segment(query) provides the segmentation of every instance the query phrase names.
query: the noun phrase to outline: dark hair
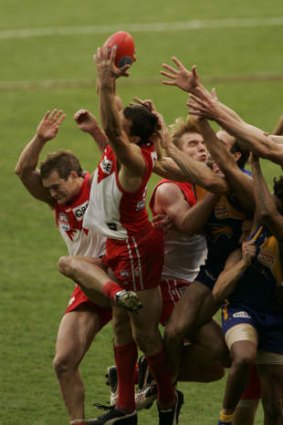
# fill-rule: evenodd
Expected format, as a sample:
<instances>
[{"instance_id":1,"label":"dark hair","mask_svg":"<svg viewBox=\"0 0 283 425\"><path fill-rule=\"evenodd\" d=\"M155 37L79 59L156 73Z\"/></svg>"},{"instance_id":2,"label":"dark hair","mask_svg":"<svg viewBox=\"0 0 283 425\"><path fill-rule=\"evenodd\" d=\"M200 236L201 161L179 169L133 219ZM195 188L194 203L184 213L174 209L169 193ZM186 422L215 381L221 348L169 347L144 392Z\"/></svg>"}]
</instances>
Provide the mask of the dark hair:
<instances>
[{"instance_id":1,"label":"dark hair","mask_svg":"<svg viewBox=\"0 0 283 425\"><path fill-rule=\"evenodd\" d=\"M126 119L131 120L130 135L140 137L141 140L139 144L140 145L144 144L148 142L153 133L157 131L159 127L159 121L157 116L144 106L140 105L131 105L124 108L123 113Z\"/></svg>"},{"instance_id":2,"label":"dark hair","mask_svg":"<svg viewBox=\"0 0 283 425\"><path fill-rule=\"evenodd\" d=\"M231 153L235 153L239 152L241 155L237 162L239 168L244 168L247 162L250 155L250 151L244 148L243 149L237 140L236 140L233 144L230 150Z\"/></svg>"},{"instance_id":3,"label":"dark hair","mask_svg":"<svg viewBox=\"0 0 283 425\"><path fill-rule=\"evenodd\" d=\"M275 196L283 203L283 176L278 177L280 178L274 178L273 181L273 191Z\"/></svg>"},{"instance_id":4,"label":"dark hair","mask_svg":"<svg viewBox=\"0 0 283 425\"><path fill-rule=\"evenodd\" d=\"M41 178L48 178L53 171L57 171L59 177L66 180L69 176L72 171L75 171L80 178L83 174L83 170L78 159L74 154L74 153L68 150L61 150L51 153L49 153L44 161L40 165L40 172Z\"/></svg>"}]
</instances>

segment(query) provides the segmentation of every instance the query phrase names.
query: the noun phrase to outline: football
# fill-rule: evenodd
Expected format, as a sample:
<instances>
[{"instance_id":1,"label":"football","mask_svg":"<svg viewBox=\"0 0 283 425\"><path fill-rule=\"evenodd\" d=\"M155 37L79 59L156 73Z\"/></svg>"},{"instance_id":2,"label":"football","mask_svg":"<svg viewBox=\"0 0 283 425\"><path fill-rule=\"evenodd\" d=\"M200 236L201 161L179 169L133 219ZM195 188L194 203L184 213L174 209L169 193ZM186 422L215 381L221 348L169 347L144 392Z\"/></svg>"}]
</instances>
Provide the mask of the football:
<instances>
[{"instance_id":1,"label":"football","mask_svg":"<svg viewBox=\"0 0 283 425\"><path fill-rule=\"evenodd\" d=\"M127 32L123 31L118 31L111 35L106 41L103 46L104 47L113 48L111 47L117 46L115 61L115 65L120 68L125 65L132 64L135 60L135 45L134 40L131 34Z\"/></svg>"}]
</instances>

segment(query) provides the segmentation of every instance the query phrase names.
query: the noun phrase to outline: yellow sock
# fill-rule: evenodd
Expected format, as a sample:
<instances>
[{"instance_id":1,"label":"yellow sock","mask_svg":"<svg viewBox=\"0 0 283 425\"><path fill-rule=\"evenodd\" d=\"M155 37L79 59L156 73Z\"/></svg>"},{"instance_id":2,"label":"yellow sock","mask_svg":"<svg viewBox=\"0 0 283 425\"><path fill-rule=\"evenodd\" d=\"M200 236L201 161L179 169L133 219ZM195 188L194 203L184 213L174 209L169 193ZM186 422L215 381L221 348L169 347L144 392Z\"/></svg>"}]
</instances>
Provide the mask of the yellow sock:
<instances>
[{"instance_id":1,"label":"yellow sock","mask_svg":"<svg viewBox=\"0 0 283 425\"><path fill-rule=\"evenodd\" d=\"M224 423L231 423L232 421L232 417L233 419L234 412L228 414L223 410L225 409L221 409L219 417L219 420Z\"/></svg>"}]
</instances>

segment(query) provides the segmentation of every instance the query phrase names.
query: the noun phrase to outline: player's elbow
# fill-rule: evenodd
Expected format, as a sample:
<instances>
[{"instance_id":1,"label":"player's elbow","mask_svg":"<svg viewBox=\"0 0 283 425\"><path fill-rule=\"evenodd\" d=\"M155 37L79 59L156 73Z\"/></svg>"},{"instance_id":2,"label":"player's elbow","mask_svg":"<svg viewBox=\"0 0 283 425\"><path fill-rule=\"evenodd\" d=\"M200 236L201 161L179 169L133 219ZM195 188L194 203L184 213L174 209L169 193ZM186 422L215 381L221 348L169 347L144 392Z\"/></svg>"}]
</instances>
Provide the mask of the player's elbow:
<instances>
[{"instance_id":1,"label":"player's elbow","mask_svg":"<svg viewBox=\"0 0 283 425\"><path fill-rule=\"evenodd\" d=\"M30 170L26 167L25 167L18 163L15 168L14 171L17 176L22 180L24 180L29 171Z\"/></svg>"},{"instance_id":2,"label":"player's elbow","mask_svg":"<svg viewBox=\"0 0 283 425\"><path fill-rule=\"evenodd\" d=\"M221 194L226 194L229 192L228 187L228 186L224 180L223 178L223 181L217 179L213 179L207 178L209 179L204 180L203 185L205 189L212 193Z\"/></svg>"}]
</instances>

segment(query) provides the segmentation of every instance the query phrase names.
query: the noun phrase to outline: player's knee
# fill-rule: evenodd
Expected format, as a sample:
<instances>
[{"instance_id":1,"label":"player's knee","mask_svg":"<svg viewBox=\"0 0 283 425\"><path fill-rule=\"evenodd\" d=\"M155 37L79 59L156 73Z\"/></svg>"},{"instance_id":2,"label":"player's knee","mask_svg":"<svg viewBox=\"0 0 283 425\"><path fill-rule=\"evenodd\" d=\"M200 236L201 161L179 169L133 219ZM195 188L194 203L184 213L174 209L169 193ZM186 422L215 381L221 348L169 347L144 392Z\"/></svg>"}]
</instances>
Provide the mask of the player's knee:
<instances>
[{"instance_id":1,"label":"player's knee","mask_svg":"<svg viewBox=\"0 0 283 425\"><path fill-rule=\"evenodd\" d=\"M253 364L254 366L254 364L256 360L256 353L250 352L241 352L236 355L233 360L234 366L238 369L246 370L248 371Z\"/></svg>"},{"instance_id":2,"label":"player's knee","mask_svg":"<svg viewBox=\"0 0 283 425\"><path fill-rule=\"evenodd\" d=\"M171 323L169 322L165 329L164 339L166 344L175 343L179 343L185 338L186 334L186 327L181 324L183 323Z\"/></svg>"},{"instance_id":3,"label":"player's knee","mask_svg":"<svg viewBox=\"0 0 283 425\"><path fill-rule=\"evenodd\" d=\"M57 263L57 267L60 273L66 276L70 276L71 275L73 271L72 264L72 258L67 256L64 256L60 257Z\"/></svg>"},{"instance_id":4,"label":"player's knee","mask_svg":"<svg viewBox=\"0 0 283 425\"><path fill-rule=\"evenodd\" d=\"M53 368L58 378L62 377L62 376L67 374L74 369L74 366L68 356L63 356L59 354L56 354L53 360Z\"/></svg>"},{"instance_id":5,"label":"player's knee","mask_svg":"<svg viewBox=\"0 0 283 425\"><path fill-rule=\"evenodd\" d=\"M134 338L137 344L141 351L147 355L148 353L152 353L156 348L157 341L159 341L159 338L157 338L156 332L146 332L142 330L136 329L134 332Z\"/></svg>"}]
</instances>

